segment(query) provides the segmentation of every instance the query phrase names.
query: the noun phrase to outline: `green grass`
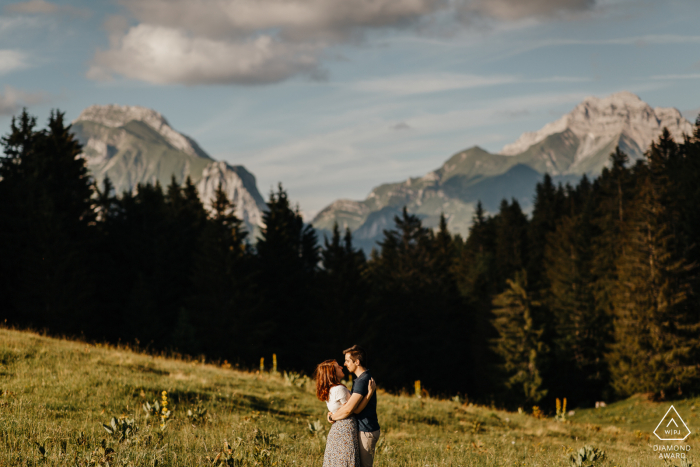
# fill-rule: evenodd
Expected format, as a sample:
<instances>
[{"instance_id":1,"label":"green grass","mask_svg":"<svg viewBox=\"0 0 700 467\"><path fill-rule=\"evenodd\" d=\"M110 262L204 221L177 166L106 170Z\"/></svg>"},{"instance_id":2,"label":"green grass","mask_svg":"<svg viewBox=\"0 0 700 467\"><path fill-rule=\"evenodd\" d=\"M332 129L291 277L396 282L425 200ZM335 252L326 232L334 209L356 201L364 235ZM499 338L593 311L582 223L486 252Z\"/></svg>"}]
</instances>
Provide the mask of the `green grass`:
<instances>
[{"instance_id":1,"label":"green grass","mask_svg":"<svg viewBox=\"0 0 700 467\"><path fill-rule=\"evenodd\" d=\"M137 466L166 465L210 465L228 443L232 453L220 456L217 465L321 466L327 422L321 421L322 432L312 433L308 424L323 419L326 406L315 398L309 383L302 380L291 382L278 375L250 373L198 362L163 358L136 353L129 350L42 337L36 334L0 329L0 466L20 465ZM561 422L450 401L392 395L380 391L378 407L382 433L375 466L548 466L569 465L565 456L587 444L607 451L602 466L639 466L680 465L664 463L653 454L650 434L670 404L652 403L637 397L597 410L577 410L571 421ZM147 416L142 404L157 401L166 390L172 415L162 431L158 417ZM114 417L134 420L137 432L121 441L102 428ZM694 399L675 404L692 430L695 419ZM193 424L186 411L206 408L208 420ZM226 456L239 458L239 463L220 464ZM692 448L698 447L692 434L688 441Z\"/></svg>"}]
</instances>

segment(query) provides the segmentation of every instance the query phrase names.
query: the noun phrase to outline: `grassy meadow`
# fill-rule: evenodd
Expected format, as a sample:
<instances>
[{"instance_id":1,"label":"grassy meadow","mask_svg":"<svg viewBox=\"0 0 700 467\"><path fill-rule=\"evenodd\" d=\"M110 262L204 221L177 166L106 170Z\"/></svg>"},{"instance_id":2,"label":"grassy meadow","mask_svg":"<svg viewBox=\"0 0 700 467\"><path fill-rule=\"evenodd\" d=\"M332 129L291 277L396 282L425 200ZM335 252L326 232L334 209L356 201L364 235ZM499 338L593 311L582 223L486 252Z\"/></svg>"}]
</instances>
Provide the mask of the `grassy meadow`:
<instances>
[{"instance_id":1,"label":"grassy meadow","mask_svg":"<svg viewBox=\"0 0 700 467\"><path fill-rule=\"evenodd\" d=\"M315 398L308 378L277 374L239 371L224 366L146 355L125 349L50 338L31 333L0 328L0 466L20 465L115 466L185 466L216 465L239 466L321 466L328 424L324 421L325 405ZM572 466L568 458L586 444L606 452L604 459L581 465L620 466L691 465L682 459L660 460L652 447L663 443L650 434L670 405L636 397L599 409L578 410L564 421L470 405L458 400L440 400L379 392L378 409L383 434L376 455L376 466ZM674 404L692 431L696 420L695 404L700 400L689 399ZM692 434L684 445L690 445L690 462L698 445ZM161 418L164 396L171 416ZM159 401L159 412L143 410Z\"/></svg>"}]
</instances>

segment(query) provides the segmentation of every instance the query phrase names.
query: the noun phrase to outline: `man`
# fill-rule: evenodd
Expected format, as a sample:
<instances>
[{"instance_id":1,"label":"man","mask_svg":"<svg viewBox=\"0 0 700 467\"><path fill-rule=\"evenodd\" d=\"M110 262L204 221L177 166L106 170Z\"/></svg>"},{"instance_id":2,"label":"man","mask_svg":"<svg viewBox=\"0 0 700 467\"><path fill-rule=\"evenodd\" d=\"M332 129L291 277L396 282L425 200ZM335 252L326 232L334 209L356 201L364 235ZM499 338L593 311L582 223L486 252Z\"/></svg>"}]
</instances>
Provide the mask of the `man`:
<instances>
[{"instance_id":1,"label":"man","mask_svg":"<svg viewBox=\"0 0 700 467\"><path fill-rule=\"evenodd\" d=\"M362 467L372 467L376 445L381 433L376 410L377 404L376 391L362 411L355 412L364 396L368 394L369 385L372 378L370 372L366 369L367 360L365 351L359 346L355 345L344 351L345 359L345 365L350 373L354 373L356 378L353 384L351 399L334 414L328 413L328 421L332 423L337 420L342 420L356 412L359 428L359 440L360 454Z\"/></svg>"}]
</instances>

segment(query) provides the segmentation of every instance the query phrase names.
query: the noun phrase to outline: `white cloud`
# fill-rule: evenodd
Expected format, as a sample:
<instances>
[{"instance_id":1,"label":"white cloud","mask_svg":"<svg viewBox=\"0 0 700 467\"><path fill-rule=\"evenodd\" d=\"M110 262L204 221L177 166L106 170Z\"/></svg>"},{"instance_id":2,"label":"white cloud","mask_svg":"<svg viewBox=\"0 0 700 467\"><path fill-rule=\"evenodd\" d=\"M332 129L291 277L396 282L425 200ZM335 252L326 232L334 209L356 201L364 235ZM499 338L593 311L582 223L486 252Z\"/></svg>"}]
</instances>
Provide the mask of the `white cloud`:
<instances>
[{"instance_id":1,"label":"white cloud","mask_svg":"<svg viewBox=\"0 0 700 467\"><path fill-rule=\"evenodd\" d=\"M421 26L431 21L450 21L458 25L463 11L504 20L551 16L561 11L580 10L593 7L593 0L529 0L524 8L519 0L498 0L494 3L482 0L201 0L121 0L124 6L138 24L127 31L116 31L108 24L111 48L96 53L87 76L96 79L105 79L117 75L159 84L197 84L230 83L256 84L280 81L299 74L318 75L323 53L332 45L364 39L366 32ZM449 83L423 83L428 89L449 86L463 87L464 84ZM512 18L504 14L502 8L516 12Z\"/></svg>"},{"instance_id":2,"label":"white cloud","mask_svg":"<svg viewBox=\"0 0 700 467\"><path fill-rule=\"evenodd\" d=\"M30 93L19 90L9 86L5 86L4 93L0 93L0 115L7 116L16 114L22 107L41 103L46 101L46 97L44 93Z\"/></svg>"},{"instance_id":3,"label":"white cloud","mask_svg":"<svg viewBox=\"0 0 700 467\"><path fill-rule=\"evenodd\" d=\"M345 37L360 28L400 27L448 6L444 0L355 0L348 3L335 0L233 0L124 0L124 4L138 21L176 28L185 28L196 34L216 38L232 38L267 30L277 30L286 39L300 40L339 37Z\"/></svg>"},{"instance_id":4,"label":"white cloud","mask_svg":"<svg viewBox=\"0 0 700 467\"><path fill-rule=\"evenodd\" d=\"M26 68L28 64L27 56L23 53L15 50L0 49L0 75L8 73L19 69Z\"/></svg>"},{"instance_id":5,"label":"white cloud","mask_svg":"<svg viewBox=\"0 0 700 467\"><path fill-rule=\"evenodd\" d=\"M132 28L121 38L118 47L96 53L87 76L94 79L106 79L114 72L126 77L159 84L222 84L233 83L244 84L277 82L302 72L313 73L317 67L316 48L306 44L287 44L268 35L264 35L238 42L231 42L191 36L181 30L145 24L141 24Z\"/></svg>"}]
</instances>

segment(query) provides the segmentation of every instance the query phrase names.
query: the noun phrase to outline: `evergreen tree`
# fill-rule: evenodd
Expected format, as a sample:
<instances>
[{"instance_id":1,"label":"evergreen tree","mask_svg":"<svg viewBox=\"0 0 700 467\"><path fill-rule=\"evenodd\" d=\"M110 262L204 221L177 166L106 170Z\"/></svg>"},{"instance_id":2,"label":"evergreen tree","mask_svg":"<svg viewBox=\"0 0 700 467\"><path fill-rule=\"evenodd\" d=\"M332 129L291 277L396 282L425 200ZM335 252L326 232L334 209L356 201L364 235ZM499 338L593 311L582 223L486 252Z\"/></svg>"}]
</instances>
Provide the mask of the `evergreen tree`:
<instances>
[{"instance_id":1,"label":"evergreen tree","mask_svg":"<svg viewBox=\"0 0 700 467\"><path fill-rule=\"evenodd\" d=\"M510 204L504 199L501 204L499 213L495 220L495 267L498 280L498 292L502 291L508 279L512 279L517 272L526 267L528 263L528 243L527 239L528 223L527 218L522 211L518 202L514 199Z\"/></svg>"},{"instance_id":2,"label":"evergreen tree","mask_svg":"<svg viewBox=\"0 0 700 467\"><path fill-rule=\"evenodd\" d=\"M11 227L5 239L5 247L15 251L7 256L13 260L13 290L9 290L10 305L20 322L76 334L94 325L92 307L93 294L91 254L95 216L92 204L92 186L81 153L81 147L64 122L64 114L52 111L46 130L34 131L35 119L27 115L25 110L18 120L13 119L10 135L2 139L5 155L2 162L3 203L13 203L8 209L9 218L20 221Z\"/></svg>"},{"instance_id":3,"label":"evergreen tree","mask_svg":"<svg viewBox=\"0 0 700 467\"><path fill-rule=\"evenodd\" d=\"M31 159L35 158L36 142L39 136L36 128L36 118L29 116L25 109L19 117L12 119L10 133L2 138L3 153L0 159L0 257L4 260L0 261L0 310L2 317L12 323L26 324L39 318L30 316L19 307L21 298L18 294L21 283L21 275L17 274L16 265L20 265L27 250L27 233L30 229L31 224L28 217L28 196L31 191Z\"/></svg>"},{"instance_id":4,"label":"evergreen tree","mask_svg":"<svg viewBox=\"0 0 700 467\"><path fill-rule=\"evenodd\" d=\"M318 316L318 306L313 301L313 286L320 258L316 234L311 225L305 225L299 212L291 207L287 194L280 184L276 193L272 192L267 203L268 210L263 215L264 226L256 246L257 254L258 283L261 294L261 312L258 316L257 330L252 330L260 337L254 351L269 353L274 352L281 358L286 358L290 367L301 368L305 363L309 369L313 360L314 350L317 341L314 330L314 323Z\"/></svg>"},{"instance_id":5,"label":"evergreen tree","mask_svg":"<svg viewBox=\"0 0 700 467\"><path fill-rule=\"evenodd\" d=\"M528 293L527 274L523 271L516 274L514 280L507 279L508 288L494 299L494 310L495 318L493 323L500 336L493 341L494 351L501 357L504 376L504 385L512 401L529 404L536 404L547 395L547 390L543 386L542 374L544 370L544 363L548 349L542 341L542 329L538 327L534 319L534 308L538 307L539 303L532 301Z\"/></svg>"},{"instance_id":6,"label":"evergreen tree","mask_svg":"<svg viewBox=\"0 0 700 467\"><path fill-rule=\"evenodd\" d=\"M602 173L594 185L591 203L596 206L592 216L594 244L594 260L592 264L592 272L594 279L594 289L597 313L612 316L612 298L614 287L618 280L617 271L617 262L625 246L625 240L622 235L625 224L628 220L631 200L634 194L634 174L626 166L630 158L618 148L611 155L610 168L604 168Z\"/></svg>"},{"instance_id":7,"label":"evergreen tree","mask_svg":"<svg viewBox=\"0 0 700 467\"><path fill-rule=\"evenodd\" d=\"M535 295L540 296L541 292L549 286L547 277L544 273L545 269L544 261L547 238L555 229L557 221L561 216L565 197L564 190L560 187L556 189L549 174L545 174L543 181L536 186L532 218L528 225L527 269L529 286Z\"/></svg>"},{"instance_id":8,"label":"evergreen tree","mask_svg":"<svg viewBox=\"0 0 700 467\"><path fill-rule=\"evenodd\" d=\"M495 236L496 220L486 215L481 202L478 202L466 242L458 251L454 269L455 278L460 294L464 299L470 312L467 336L470 359L468 366L470 374L470 397L487 402L491 402L498 378L493 370L497 364L497 358L490 348L490 341L498 336L492 324L494 317L492 313L492 299L500 287L495 265Z\"/></svg>"},{"instance_id":9,"label":"evergreen tree","mask_svg":"<svg viewBox=\"0 0 700 467\"><path fill-rule=\"evenodd\" d=\"M618 394L624 396L639 392L653 392L661 397L676 396L697 388L698 380L697 362L700 348L698 309L691 295L690 285L693 281L694 271L687 262L679 245L675 226L676 218L672 209L675 203L670 196L673 181L668 178L668 169L677 155L677 147L666 131L658 143L653 143L647 154L647 166L639 171L635 206L625 230L626 246L618 260L618 280L613 297L616 341L611 355L612 383Z\"/></svg>"},{"instance_id":10,"label":"evergreen tree","mask_svg":"<svg viewBox=\"0 0 700 467\"><path fill-rule=\"evenodd\" d=\"M235 205L229 200L220 183L215 192L209 217L197 243L192 277L193 289L188 308L181 311L181 324L175 328L174 344L189 354L202 353L214 357L252 361L256 356L247 354L251 319L251 307L252 285L249 278L252 271L250 253L245 239L247 235L242 222L235 214Z\"/></svg>"},{"instance_id":11,"label":"evergreen tree","mask_svg":"<svg viewBox=\"0 0 700 467\"><path fill-rule=\"evenodd\" d=\"M324 238L324 247L321 252L322 266L318 279L319 283L319 299L321 307L324 311L323 317L320 321L324 336L328 336L323 343L324 351L331 354L341 348L347 348L351 342L358 342L364 338L365 328L371 322L372 317L365 306L368 293L367 283L363 276L366 262L363 252L353 248L351 230L347 229L342 237L337 222L333 227L331 240Z\"/></svg>"},{"instance_id":12,"label":"evergreen tree","mask_svg":"<svg viewBox=\"0 0 700 467\"><path fill-rule=\"evenodd\" d=\"M550 287L546 296L547 308L553 319L553 353L552 372L545 378L551 391L567 396L574 405L585 406L602 397L608 381L607 363L605 353L610 340L609 315L596 307L594 281L592 273L593 249L593 227L591 221L590 195L585 195L591 187L584 178L575 193L571 193L569 197L588 197L589 202L581 212L574 211L560 220L557 229L549 235L545 256L546 274Z\"/></svg>"},{"instance_id":13,"label":"evergreen tree","mask_svg":"<svg viewBox=\"0 0 700 467\"><path fill-rule=\"evenodd\" d=\"M119 336L126 341L137 341L147 345L166 346L172 333L183 302L175 303L171 296L171 282L178 265L173 264L175 259L171 254L173 242L177 241L166 199L161 186L157 184L137 185L136 194L124 193L119 201L120 208L114 217L108 219L110 242L105 246L113 266L107 279L114 289L125 292L114 297L106 296L113 300L111 305L120 322ZM165 306L172 304L173 308Z\"/></svg>"},{"instance_id":14,"label":"evergreen tree","mask_svg":"<svg viewBox=\"0 0 700 467\"><path fill-rule=\"evenodd\" d=\"M375 255L368 264L368 275L372 288L370 307L375 322L366 326L366 338L378 363L372 368L389 387L398 387L418 378L434 390L445 390L450 384L444 378L445 372L450 372L452 386L461 388L468 393L470 374L466 369L470 359L469 346L464 337L468 330L469 312L458 293L453 277L437 259L435 237L430 230L424 227L419 217L409 214L405 207L401 216L395 216L396 230L385 230L380 253ZM415 364L411 368L391 363L391 355L403 348L418 348ZM451 240L443 238L442 245L450 244ZM455 366L466 371L454 372Z\"/></svg>"}]
</instances>

